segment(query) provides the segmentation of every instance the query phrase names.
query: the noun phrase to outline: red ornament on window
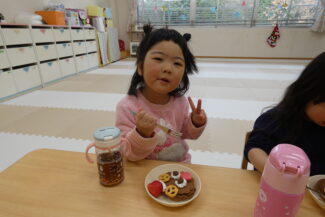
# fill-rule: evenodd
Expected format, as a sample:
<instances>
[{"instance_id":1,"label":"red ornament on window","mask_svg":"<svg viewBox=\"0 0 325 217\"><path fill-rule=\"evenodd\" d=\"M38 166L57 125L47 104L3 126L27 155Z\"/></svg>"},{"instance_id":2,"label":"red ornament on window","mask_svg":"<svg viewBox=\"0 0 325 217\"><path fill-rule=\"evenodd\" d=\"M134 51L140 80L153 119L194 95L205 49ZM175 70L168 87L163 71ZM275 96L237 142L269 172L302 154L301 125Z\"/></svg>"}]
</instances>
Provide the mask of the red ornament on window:
<instances>
[{"instance_id":1,"label":"red ornament on window","mask_svg":"<svg viewBox=\"0 0 325 217\"><path fill-rule=\"evenodd\" d=\"M280 38L280 34L278 24L276 24L276 25L273 29L272 33L271 34L267 39L267 43L272 47L275 47L278 39Z\"/></svg>"}]
</instances>

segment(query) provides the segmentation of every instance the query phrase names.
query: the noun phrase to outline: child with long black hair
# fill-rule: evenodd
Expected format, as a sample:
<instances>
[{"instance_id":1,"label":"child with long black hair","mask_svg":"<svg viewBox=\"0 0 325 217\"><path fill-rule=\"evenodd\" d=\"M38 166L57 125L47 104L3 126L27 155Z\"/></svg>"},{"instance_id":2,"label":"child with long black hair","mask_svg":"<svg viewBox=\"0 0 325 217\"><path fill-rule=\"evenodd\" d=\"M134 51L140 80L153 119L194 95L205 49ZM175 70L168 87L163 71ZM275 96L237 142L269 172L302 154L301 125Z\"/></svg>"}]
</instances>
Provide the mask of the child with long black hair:
<instances>
[{"instance_id":1,"label":"child with long black hair","mask_svg":"<svg viewBox=\"0 0 325 217\"><path fill-rule=\"evenodd\" d=\"M138 48L136 65L137 67L131 81L127 96L122 99L118 104L116 110L117 115L116 120L116 126L121 129L123 141L122 146L122 152L125 158L132 161L137 161L143 159L151 159L184 162L190 162L191 158L188 145L184 139L196 139L202 134L207 122L207 118L201 106L201 100L199 100L196 107L190 97L187 99L183 96L189 88L189 80L188 75L197 70L194 57L188 47L187 42L190 38L190 33L183 36L175 30L164 28L153 30L151 25L145 25L144 28L145 35ZM178 138L169 134L157 127L158 124L164 127L175 130L183 134ZM192 110L191 114L189 111L189 106Z\"/></svg>"},{"instance_id":2,"label":"child with long black hair","mask_svg":"<svg viewBox=\"0 0 325 217\"><path fill-rule=\"evenodd\" d=\"M253 130L245 146L244 154L246 159L250 161L258 171L262 172L268 155L273 147L281 143L287 143L295 145L303 149L308 156L311 162L311 175L320 174L325 174L325 52L318 56L307 65L297 80L292 83L287 89L283 98L275 107L261 115L255 122Z\"/></svg>"}]
</instances>

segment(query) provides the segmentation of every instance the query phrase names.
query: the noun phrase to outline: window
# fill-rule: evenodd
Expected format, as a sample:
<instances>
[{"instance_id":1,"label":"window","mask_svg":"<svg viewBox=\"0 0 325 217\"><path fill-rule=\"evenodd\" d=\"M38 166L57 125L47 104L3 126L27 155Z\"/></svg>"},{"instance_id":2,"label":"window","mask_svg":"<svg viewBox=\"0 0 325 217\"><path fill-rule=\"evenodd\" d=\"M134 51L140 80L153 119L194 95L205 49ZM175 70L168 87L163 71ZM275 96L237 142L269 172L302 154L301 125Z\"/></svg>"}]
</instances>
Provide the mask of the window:
<instances>
[{"instance_id":1,"label":"window","mask_svg":"<svg viewBox=\"0 0 325 217\"><path fill-rule=\"evenodd\" d=\"M138 20L136 21L139 23L146 23L150 22L151 24L158 25L188 25L190 22L190 0L176 0L172 1L160 0L138 0L137 15Z\"/></svg>"},{"instance_id":2,"label":"window","mask_svg":"<svg viewBox=\"0 0 325 217\"><path fill-rule=\"evenodd\" d=\"M259 6L257 12L256 25L263 25L272 24L278 21L279 25L288 26L311 26L314 22L318 11L317 10L320 6L320 0L295 0L285 1L281 6L281 1L270 1L265 0L259 2ZM274 5L273 2L277 2Z\"/></svg>"},{"instance_id":3,"label":"window","mask_svg":"<svg viewBox=\"0 0 325 217\"><path fill-rule=\"evenodd\" d=\"M254 0L245 0L247 1L239 0L218 0L220 1L215 1L216 3L215 7L216 15L215 24L218 25L245 25L250 26L254 8ZM207 1L202 0L201 1L197 1L197 7L202 9L202 5ZM203 22L201 23L204 23L204 19Z\"/></svg>"},{"instance_id":4,"label":"window","mask_svg":"<svg viewBox=\"0 0 325 217\"><path fill-rule=\"evenodd\" d=\"M321 9L320 0L138 0L137 6L137 23L146 23L150 22L154 25L180 25L184 26L193 25L215 26L224 25L256 26L267 25L272 25L276 23L282 26L311 26L314 22L319 9Z\"/></svg>"}]
</instances>

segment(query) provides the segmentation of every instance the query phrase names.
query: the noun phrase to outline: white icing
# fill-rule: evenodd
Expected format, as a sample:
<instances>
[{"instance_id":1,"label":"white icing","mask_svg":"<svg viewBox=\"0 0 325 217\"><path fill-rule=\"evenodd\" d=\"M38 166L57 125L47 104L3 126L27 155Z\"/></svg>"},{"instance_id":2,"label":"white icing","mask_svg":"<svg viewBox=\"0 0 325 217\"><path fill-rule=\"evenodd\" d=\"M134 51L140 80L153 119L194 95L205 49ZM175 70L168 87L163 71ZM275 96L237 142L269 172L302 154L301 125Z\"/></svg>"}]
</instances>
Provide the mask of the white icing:
<instances>
[{"instance_id":1,"label":"white icing","mask_svg":"<svg viewBox=\"0 0 325 217\"><path fill-rule=\"evenodd\" d=\"M182 183L178 183L178 180L175 181L176 186L180 188L184 188L187 184L187 180L185 179L184 178Z\"/></svg>"},{"instance_id":2,"label":"white icing","mask_svg":"<svg viewBox=\"0 0 325 217\"><path fill-rule=\"evenodd\" d=\"M165 192L166 186L166 185L163 181L159 180L160 184L161 183L163 188L162 191Z\"/></svg>"},{"instance_id":3,"label":"white icing","mask_svg":"<svg viewBox=\"0 0 325 217\"><path fill-rule=\"evenodd\" d=\"M172 178L177 180L178 179L180 178L180 172L178 172L178 175L174 176L173 172L171 172L171 176Z\"/></svg>"}]
</instances>

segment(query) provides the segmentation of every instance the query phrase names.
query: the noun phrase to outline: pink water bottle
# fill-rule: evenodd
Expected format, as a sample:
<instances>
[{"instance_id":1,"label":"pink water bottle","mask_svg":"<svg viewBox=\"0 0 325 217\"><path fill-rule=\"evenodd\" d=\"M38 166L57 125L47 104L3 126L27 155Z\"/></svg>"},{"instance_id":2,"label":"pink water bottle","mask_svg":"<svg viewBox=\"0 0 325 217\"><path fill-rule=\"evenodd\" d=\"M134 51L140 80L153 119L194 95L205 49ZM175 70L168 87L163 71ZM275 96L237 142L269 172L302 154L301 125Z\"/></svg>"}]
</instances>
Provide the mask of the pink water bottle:
<instances>
[{"instance_id":1,"label":"pink water bottle","mask_svg":"<svg viewBox=\"0 0 325 217\"><path fill-rule=\"evenodd\" d=\"M296 146L288 144L280 144L273 148L269 156L265 165L260 184L260 189L258 195L254 212L254 217L294 217L296 214L303 199L310 172L310 161L308 157L302 149Z\"/></svg>"}]
</instances>

